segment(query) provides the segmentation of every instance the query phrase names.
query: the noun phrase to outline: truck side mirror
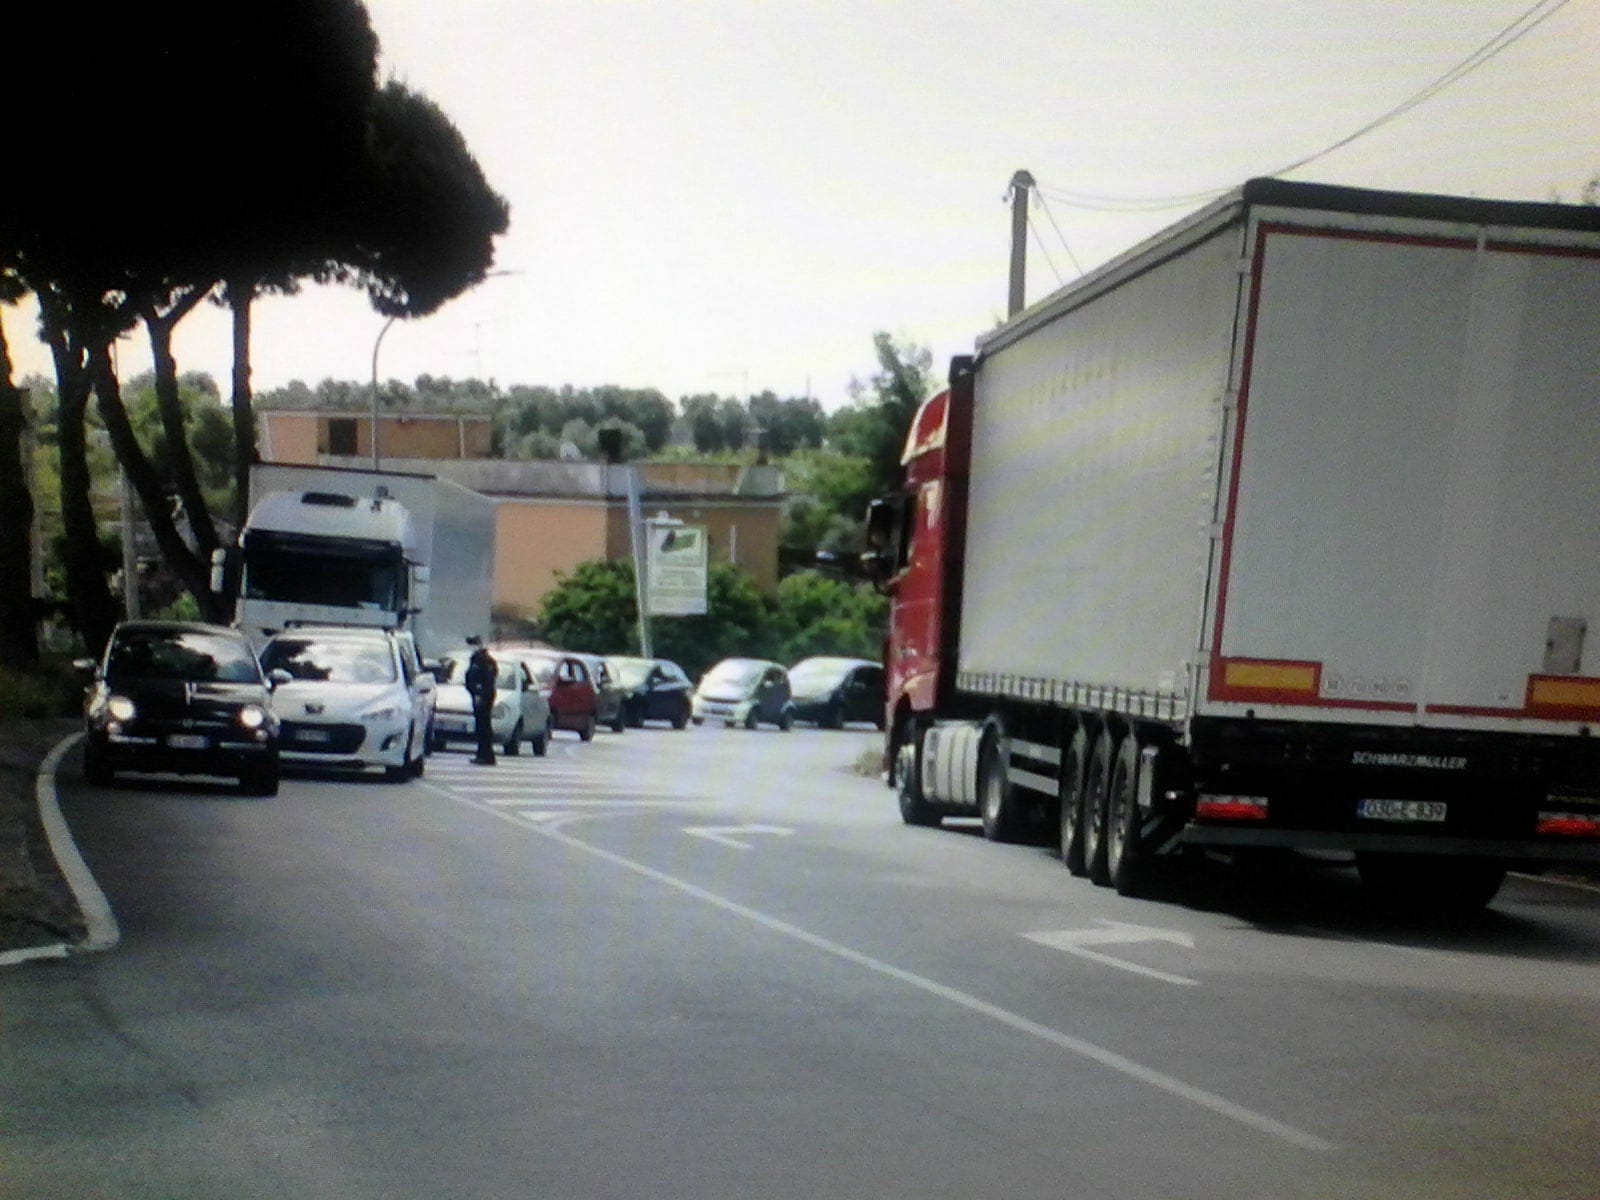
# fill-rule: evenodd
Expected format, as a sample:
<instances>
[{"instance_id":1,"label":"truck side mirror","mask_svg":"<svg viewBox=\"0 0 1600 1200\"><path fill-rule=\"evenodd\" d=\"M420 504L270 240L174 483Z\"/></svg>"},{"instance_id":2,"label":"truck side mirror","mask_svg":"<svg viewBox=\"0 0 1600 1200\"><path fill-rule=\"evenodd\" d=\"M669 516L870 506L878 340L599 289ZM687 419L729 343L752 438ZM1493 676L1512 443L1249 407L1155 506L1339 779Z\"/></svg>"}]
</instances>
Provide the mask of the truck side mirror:
<instances>
[{"instance_id":1,"label":"truck side mirror","mask_svg":"<svg viewBox=\"0 0 1600 1200\"><path fill-rule=\"evenodd\" d=\"M210 560L210 570L209 589L214 594L222 594L225 590L225 583L227 560L227 549L219 547L211 551Z\"/></svg>"}]
</instances>

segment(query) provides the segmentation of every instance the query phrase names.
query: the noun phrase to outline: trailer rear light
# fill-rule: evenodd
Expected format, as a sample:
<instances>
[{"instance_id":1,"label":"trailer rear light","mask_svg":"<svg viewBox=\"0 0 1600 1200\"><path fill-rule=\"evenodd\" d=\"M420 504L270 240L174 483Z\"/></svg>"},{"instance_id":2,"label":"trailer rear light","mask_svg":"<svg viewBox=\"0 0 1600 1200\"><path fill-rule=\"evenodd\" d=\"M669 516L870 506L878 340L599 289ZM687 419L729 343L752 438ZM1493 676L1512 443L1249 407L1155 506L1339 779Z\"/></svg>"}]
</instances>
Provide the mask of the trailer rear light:
<instances>
[{"instance_id":1,"label":"trailer rear light","mask_svg":"<svg viewBox=\"0 0 1600 1200\"><path fill-rule=\"evenodd\" d=\"M1197 800L1195 816L1202 819L1239 820L1265 820L1268 815L1268 797L1260 796L1201 794Z\"/></svg>"},{"instance_id":2,"label":"trailer rear light","mask_svg":"<svg viewBox=\"0 0 1600 1200\"><path fill-rule=\"evenodd\" d=\"M1536 835L1567 837L1600 837L1600 813L1579 812L1543 811L1538 814L1535 830Z\"/></svg>"},{"instance_id":3,"label":"trailer rear light","mask_svg":"<svg viewBox=\"0 0 1600 1200\"><path fill-rule=\"evenodd\" d=\"M1600 679L1585 677L1536 675L1530 676L1526 696L1526 710L1530 715L1549 719L1589 721L1600 719Z\"/></svg>"}]
</instances>

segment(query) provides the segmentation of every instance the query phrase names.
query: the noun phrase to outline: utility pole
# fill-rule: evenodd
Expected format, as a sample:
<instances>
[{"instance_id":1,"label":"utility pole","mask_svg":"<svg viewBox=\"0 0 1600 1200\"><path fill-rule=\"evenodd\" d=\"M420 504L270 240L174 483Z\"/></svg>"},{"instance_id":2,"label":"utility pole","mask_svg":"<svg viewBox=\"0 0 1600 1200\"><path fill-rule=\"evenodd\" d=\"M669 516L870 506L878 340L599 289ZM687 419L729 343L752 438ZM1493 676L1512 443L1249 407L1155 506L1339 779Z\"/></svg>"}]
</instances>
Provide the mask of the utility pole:
<instances>
[{"instance_id":1,"label":"utility pole","mask_svg":"<svg viewBox=\"0 0 1600 1200\"><path fill-rule=\"evenodd\" d=\"M1035 186L1035 178L1026 170L1018 170L1012 177L1008 195L1012 208L1011 248L1008 305L1008 318L1017 315L1025 306L1025 283L1027 216L1031 189Z\"/></svg>"}]
</instances>

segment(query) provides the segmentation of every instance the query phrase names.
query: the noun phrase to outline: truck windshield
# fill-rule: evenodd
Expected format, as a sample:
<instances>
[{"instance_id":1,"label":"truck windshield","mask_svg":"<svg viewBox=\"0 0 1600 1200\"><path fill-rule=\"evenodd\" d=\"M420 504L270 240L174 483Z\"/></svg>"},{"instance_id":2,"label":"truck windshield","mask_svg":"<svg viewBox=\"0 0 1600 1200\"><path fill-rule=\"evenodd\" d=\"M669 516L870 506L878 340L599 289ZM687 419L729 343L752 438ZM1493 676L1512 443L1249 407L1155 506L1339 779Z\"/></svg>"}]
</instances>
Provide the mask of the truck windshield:
<instances>
[{"instance_id":1,"label":"truck windshield","mask_svg":"<svg viewBox=\"0 0 1600 1200\"><path fill-rule=\"evenodd\" d=\"M248 599L398 612L405 600L405 571L398 546L345 539L325 541L253 530L245 535L243 592Z\"/></svg>"}]
</instances>

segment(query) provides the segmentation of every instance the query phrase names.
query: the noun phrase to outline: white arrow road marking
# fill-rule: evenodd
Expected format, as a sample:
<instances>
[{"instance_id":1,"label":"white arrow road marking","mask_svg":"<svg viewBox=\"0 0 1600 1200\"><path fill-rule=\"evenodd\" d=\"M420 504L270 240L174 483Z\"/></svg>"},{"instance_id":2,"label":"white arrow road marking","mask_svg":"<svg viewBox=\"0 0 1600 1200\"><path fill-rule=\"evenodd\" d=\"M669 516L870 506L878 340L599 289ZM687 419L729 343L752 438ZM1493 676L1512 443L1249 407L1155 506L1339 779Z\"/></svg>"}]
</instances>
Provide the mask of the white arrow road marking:
<instances>
[{"instance_id":1,"label":"white arrow road marking","mask_svg":"<svg viewBox=\"0 0 1600 1200\"><path fill-rule=\"evenodd\" d=\"M1129 962L1089 949L1090 945L1113 945L1163 941L1190 949L1194 947L1194 937L1184 932L1103 919L1096 919L1106 928L1051 931L1021 934L1028 940L1107 965L1177 985L1196 985L1199 981Z\"/></svg>"},{"instance_id":2,"label":"white arrow road marking","mask_svg":"<svg viewBox=\"0 0 1600 1200\"><path fill-rule=\"evenodd\" d=\"M734 848L747 850L752 848L749 843L739 840L734 835L762 834L780 836L790 836L796 831L791 828L758 824L712 827L683 827L685 833L719 843Z\"/></svg>"}]
</instances>

